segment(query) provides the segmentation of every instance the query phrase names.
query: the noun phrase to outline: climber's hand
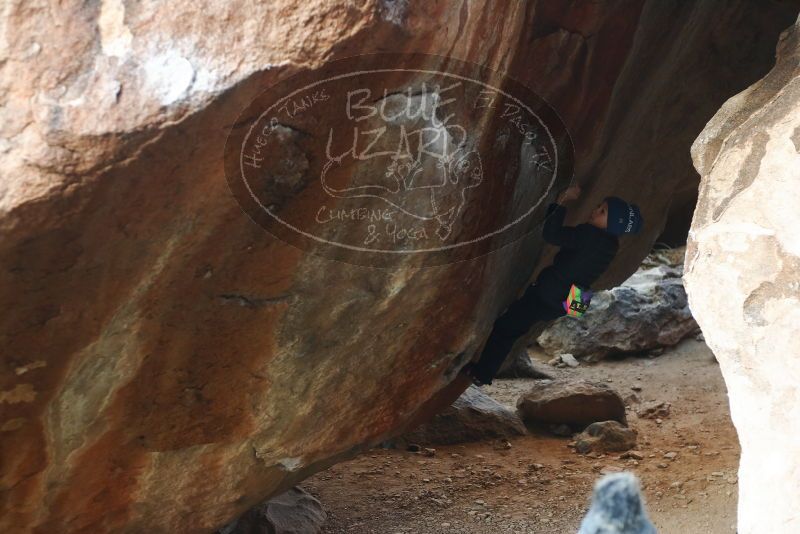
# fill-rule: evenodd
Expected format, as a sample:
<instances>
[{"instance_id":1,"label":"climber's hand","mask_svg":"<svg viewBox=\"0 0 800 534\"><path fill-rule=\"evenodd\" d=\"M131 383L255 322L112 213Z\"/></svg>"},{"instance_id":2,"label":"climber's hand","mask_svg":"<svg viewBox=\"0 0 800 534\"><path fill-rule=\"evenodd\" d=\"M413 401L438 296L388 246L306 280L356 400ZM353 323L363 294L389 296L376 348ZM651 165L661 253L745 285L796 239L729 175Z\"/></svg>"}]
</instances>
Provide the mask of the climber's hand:
<instances>
[{"instance_id":1,"label":"climber's hand","mask_svg":"<svg viewBox=\"0 0 800 534\"><path fill-rule=\"evenodd\" d=\"M557 198L557 201L559 204L573 200L575 200L580 197L581 189L579 185L575 185L568 188L559 194Z\"/></svg>"}]
</instances>

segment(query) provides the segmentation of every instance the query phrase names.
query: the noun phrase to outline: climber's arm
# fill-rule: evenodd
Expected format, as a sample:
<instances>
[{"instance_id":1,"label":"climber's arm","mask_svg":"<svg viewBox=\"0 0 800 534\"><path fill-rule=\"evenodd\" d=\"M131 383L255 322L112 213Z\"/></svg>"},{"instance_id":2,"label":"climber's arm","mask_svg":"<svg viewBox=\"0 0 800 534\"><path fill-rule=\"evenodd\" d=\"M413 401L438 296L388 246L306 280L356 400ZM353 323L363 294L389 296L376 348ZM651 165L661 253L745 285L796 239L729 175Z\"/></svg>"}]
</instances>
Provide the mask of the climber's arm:
<instances>
[{"instance_id":1,"label":"climber's arm","mask_svg":"<svg viewBox=\"0 0 800 534\"><path fill-rule=\"evenodd\" d=\"M546 242L558 246L566 248L576 248L576 228L563 225L564 219L566 215L566 208L559 204L552 203L548 207L547 214L543 229L543 236Z\"/></svg>"}]
</instances>

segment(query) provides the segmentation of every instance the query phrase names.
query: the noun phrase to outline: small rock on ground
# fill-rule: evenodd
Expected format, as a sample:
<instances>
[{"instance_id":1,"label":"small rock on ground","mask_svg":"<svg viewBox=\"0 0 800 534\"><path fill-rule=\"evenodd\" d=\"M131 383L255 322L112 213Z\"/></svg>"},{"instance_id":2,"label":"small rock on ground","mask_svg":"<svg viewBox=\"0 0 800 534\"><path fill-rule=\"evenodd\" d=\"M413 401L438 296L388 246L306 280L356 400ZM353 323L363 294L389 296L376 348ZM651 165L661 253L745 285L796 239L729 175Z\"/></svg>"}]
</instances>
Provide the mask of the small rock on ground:
<instances>
[{"instance_id":1,"label":"small rock on ground","mask_svg":"<svg viewBox=\"0 0 800 534\"><path fill-rule=\"evenodd\" d=\"M669 417L671 410L671 404L668 402L659 402L651 402L644 405L637 411L637 415L642 418L653 419Z\"/></svg>"},{"instance_id":2,"label":"small rock on ground","mask_svg":"<svg viewBox=\"0 0 800 534\"><path fill-rule=\"evenodd\" d=\"M583 454L590 452L620 452L629 450L636 446L637 435L636 431L624 426L616 421L595 422L588 426L576 439L576 451Z\"/></svg>"},{"instance_id":3,"label":"small rock on ground","mask_svg":"<svg viewBox=\"0 0 800 534\"><path fill-rule=\"evenodd\" d=\"M451 406L435 416L430 421L403 435L397 442L406 442L424 445L448 445L478 441L509 438L526 434L527 430L518 415L505 406L499 403L472 384Z\"/></svg>"}]
</instances>

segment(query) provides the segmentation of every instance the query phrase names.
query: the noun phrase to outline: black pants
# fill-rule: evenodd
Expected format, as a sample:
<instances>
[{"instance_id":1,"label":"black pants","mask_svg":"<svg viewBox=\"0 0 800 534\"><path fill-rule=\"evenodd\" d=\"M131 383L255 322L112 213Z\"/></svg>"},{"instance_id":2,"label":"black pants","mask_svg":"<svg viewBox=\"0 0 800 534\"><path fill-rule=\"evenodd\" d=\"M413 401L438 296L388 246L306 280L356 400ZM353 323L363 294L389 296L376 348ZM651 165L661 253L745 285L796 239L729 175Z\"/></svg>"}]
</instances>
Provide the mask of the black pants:
<instances>
[{"instance_id":1,"label":"black pants","mask_svg":"<svg viewBox=\"0 0 800 534\"><path fill-rule=\"evenodd\" d=\"M479 359L474 368L474 374L485 384L490 384L510 352L515 342L529 331L534 324L540 321L550 321L566 314L563 308L559 309L554 303L549 304L543 301L536 291L535 286L531 284L520 299L514 302L495 322L492 330Z\"/></svg>"}]
</instances>

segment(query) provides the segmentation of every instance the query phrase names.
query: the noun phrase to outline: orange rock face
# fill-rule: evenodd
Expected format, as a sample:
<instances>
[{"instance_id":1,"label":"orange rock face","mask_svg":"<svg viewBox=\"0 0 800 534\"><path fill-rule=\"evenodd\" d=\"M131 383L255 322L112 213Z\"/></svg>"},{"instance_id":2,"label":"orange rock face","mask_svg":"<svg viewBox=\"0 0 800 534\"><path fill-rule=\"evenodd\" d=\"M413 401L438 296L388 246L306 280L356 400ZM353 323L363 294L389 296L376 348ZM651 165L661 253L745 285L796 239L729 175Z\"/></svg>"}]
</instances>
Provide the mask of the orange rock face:
<instances>
[{"instance_id":1,"label":"orange rock face","mask_svg":"<svg viewBox=\"0 0 800 534\"><path fill-rule=\"evenodd\" d=\"M493 321L547 257L532 217L527 223L531 234L503 248L488 246L460 259L422 268L412 260L379 267L333 260L312 247L298 248L272 236L246 215L226 182L225 140L241 125L242 112L267 88L294 75L318 71L338 58L377 52L430 54L443 58L437 68L446 71L450 57L508 74L550 103L566 125L574 142L576 176L588 192L572 213L577 221L605 194L619 193L642 205L651 227L624 247L605 284L630 275L662 229L673 197L697 184L687 152L692 139L725 98L768 69L778 32L792 20L788 7L698 5L669 8L662 2L412 2L400 1L163 3L155 5L106 0L93 3L69 1L41 6L13 1L4 12L0 70L0 235L0 462L0 528L5 532L207 532L311 474L394 435L452 401L467 386L452 377L479 348ZM492 165L494 196L468 195L454 227L468 233L505 218L534 193L522 166L509 156ZM281 200L297 214L316 213L320 206L307 187L289 188ZM482 150L496 146L498 108L467 132ZM345 181L370 167L354 163Z\"/></svg>"}]
</instances>

